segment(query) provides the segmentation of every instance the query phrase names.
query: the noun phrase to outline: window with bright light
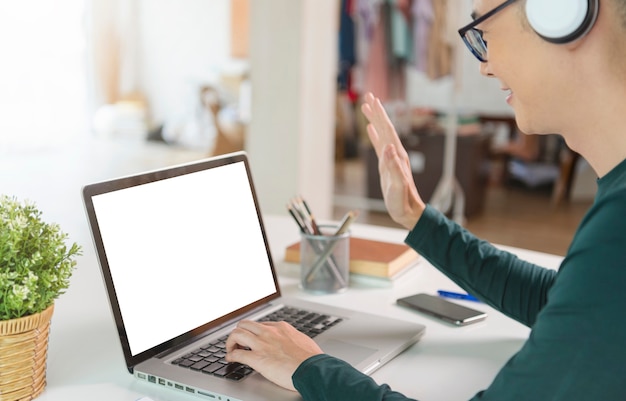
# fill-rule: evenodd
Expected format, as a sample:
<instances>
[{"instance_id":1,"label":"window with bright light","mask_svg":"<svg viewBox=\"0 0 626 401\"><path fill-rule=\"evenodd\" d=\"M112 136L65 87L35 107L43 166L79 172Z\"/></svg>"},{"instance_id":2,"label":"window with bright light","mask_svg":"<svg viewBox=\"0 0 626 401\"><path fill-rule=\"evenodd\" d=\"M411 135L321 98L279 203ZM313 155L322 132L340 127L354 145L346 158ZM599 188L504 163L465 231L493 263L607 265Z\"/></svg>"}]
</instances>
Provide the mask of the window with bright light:
<instances>
[{"instance_id":1,"label":"window with bright light","mask_svg":"<svg viewBox=\"0 0 626 401\"><path fill-rule=\"evenodd\" d=\"M0 151L62 144L87 133L87 113L85 0L17 0L0 2L0 48L2 52L0 64Z\"/></svg>"}]
</instances>

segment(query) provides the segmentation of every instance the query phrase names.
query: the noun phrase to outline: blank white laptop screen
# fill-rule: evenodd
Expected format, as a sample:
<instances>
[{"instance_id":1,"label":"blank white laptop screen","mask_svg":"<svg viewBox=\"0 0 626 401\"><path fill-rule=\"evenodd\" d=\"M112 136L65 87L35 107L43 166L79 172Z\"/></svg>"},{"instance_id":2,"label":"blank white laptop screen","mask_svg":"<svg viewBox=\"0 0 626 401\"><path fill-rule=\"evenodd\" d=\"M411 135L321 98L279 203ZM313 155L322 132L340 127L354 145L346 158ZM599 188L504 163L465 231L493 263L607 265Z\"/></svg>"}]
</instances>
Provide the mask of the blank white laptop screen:
<instances>
[{"instance_id":1,"label":"blank white laptop screen","mask_svg":"<svg viewBox=\"0 0 626 401\"><path fill-rule=\"evenodd\" d=\"M231 164L94 196L93 203L131 352L133 356L276 292L276 288L244 162ZM241 289L233 294L233 288Z\"/></svg>"}]
</instances>

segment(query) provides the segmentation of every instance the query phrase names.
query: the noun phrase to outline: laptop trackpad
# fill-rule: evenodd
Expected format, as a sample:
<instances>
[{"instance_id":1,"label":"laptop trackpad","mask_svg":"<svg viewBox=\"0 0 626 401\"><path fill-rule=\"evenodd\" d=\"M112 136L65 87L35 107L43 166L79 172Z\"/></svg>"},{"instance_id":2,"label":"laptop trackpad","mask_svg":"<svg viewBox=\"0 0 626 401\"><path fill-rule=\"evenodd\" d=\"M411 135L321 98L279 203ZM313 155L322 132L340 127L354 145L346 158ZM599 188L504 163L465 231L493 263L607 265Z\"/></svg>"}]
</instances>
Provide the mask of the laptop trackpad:
<instances>
[{"instance_id":1,"label":"laptop trackpad","mask_svg":"<svg viewBox=\"0 0 626 401\"><path fill-rule=\"evenodd\" d=\"M329 339L320 343L320 346L325 353L335 357L349 362L353 365L357 364L369 357L374 353L378 351L377 350L333 339Z\"/></svg>"}]
</instances>

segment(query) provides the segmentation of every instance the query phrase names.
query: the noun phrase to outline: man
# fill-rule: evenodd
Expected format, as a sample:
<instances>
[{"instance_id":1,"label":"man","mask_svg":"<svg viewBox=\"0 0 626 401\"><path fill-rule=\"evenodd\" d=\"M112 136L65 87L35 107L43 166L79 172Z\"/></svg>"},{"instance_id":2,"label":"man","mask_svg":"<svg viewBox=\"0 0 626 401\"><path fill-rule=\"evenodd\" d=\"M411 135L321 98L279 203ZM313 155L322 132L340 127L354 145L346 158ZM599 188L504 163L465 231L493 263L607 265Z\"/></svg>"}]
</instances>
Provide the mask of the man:
<instances>
[{"instance_id":1,"label":"man","mask_svg":"<svg viewBox=\"0 0 626 401\"><path fill-rule=\"evenodd\" d=\"M476 238L422 201L412 179L408 158L380 102L371 94L367 95L362 109L369 121L368 133L379 159L379 168L385 203L391 217L410 231L405 241L461 286L500 311L532 328L531 335L520 351L509 360L488 388L474 396L476 400L612 400L626 398L626 346L626 322L621 318L626 305L626 111L626 0L545 0L474 0L474 22L458 32L479 61L481 74L499 79L508 104L514 109L518 126L527 134L560 133L569 146L588 161L599 177L595 202L581 223L558 273L527 263ZM305 400L400 400L406 397L378 384L341 361L324 354L315 344L286 324L242 322L227 342L228 359L248 364L279 385L299 391Z\"/></svg>"}]
</instances>

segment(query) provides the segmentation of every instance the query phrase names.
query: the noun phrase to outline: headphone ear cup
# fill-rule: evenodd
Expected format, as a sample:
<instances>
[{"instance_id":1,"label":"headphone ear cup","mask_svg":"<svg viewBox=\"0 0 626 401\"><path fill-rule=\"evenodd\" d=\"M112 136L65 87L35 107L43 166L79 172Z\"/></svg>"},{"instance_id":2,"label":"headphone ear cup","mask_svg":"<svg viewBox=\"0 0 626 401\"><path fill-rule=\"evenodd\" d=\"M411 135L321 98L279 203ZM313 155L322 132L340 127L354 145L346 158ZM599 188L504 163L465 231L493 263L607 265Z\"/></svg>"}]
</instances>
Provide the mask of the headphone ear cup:
<instances>
[{"instance_id":1,"label":"headphone ear cup","mask_svg":"<svg viewBox=\"0 0 626 401\"><path fill-rule=\"evenodd\" d=\"M544 39L550 42L560 44L571 42L582 37L587 34L595 22L597 18L599 6L599 0L527 0L525 7L526 15L530 25L536 33Z\"/></svg>"}]
</instances>

